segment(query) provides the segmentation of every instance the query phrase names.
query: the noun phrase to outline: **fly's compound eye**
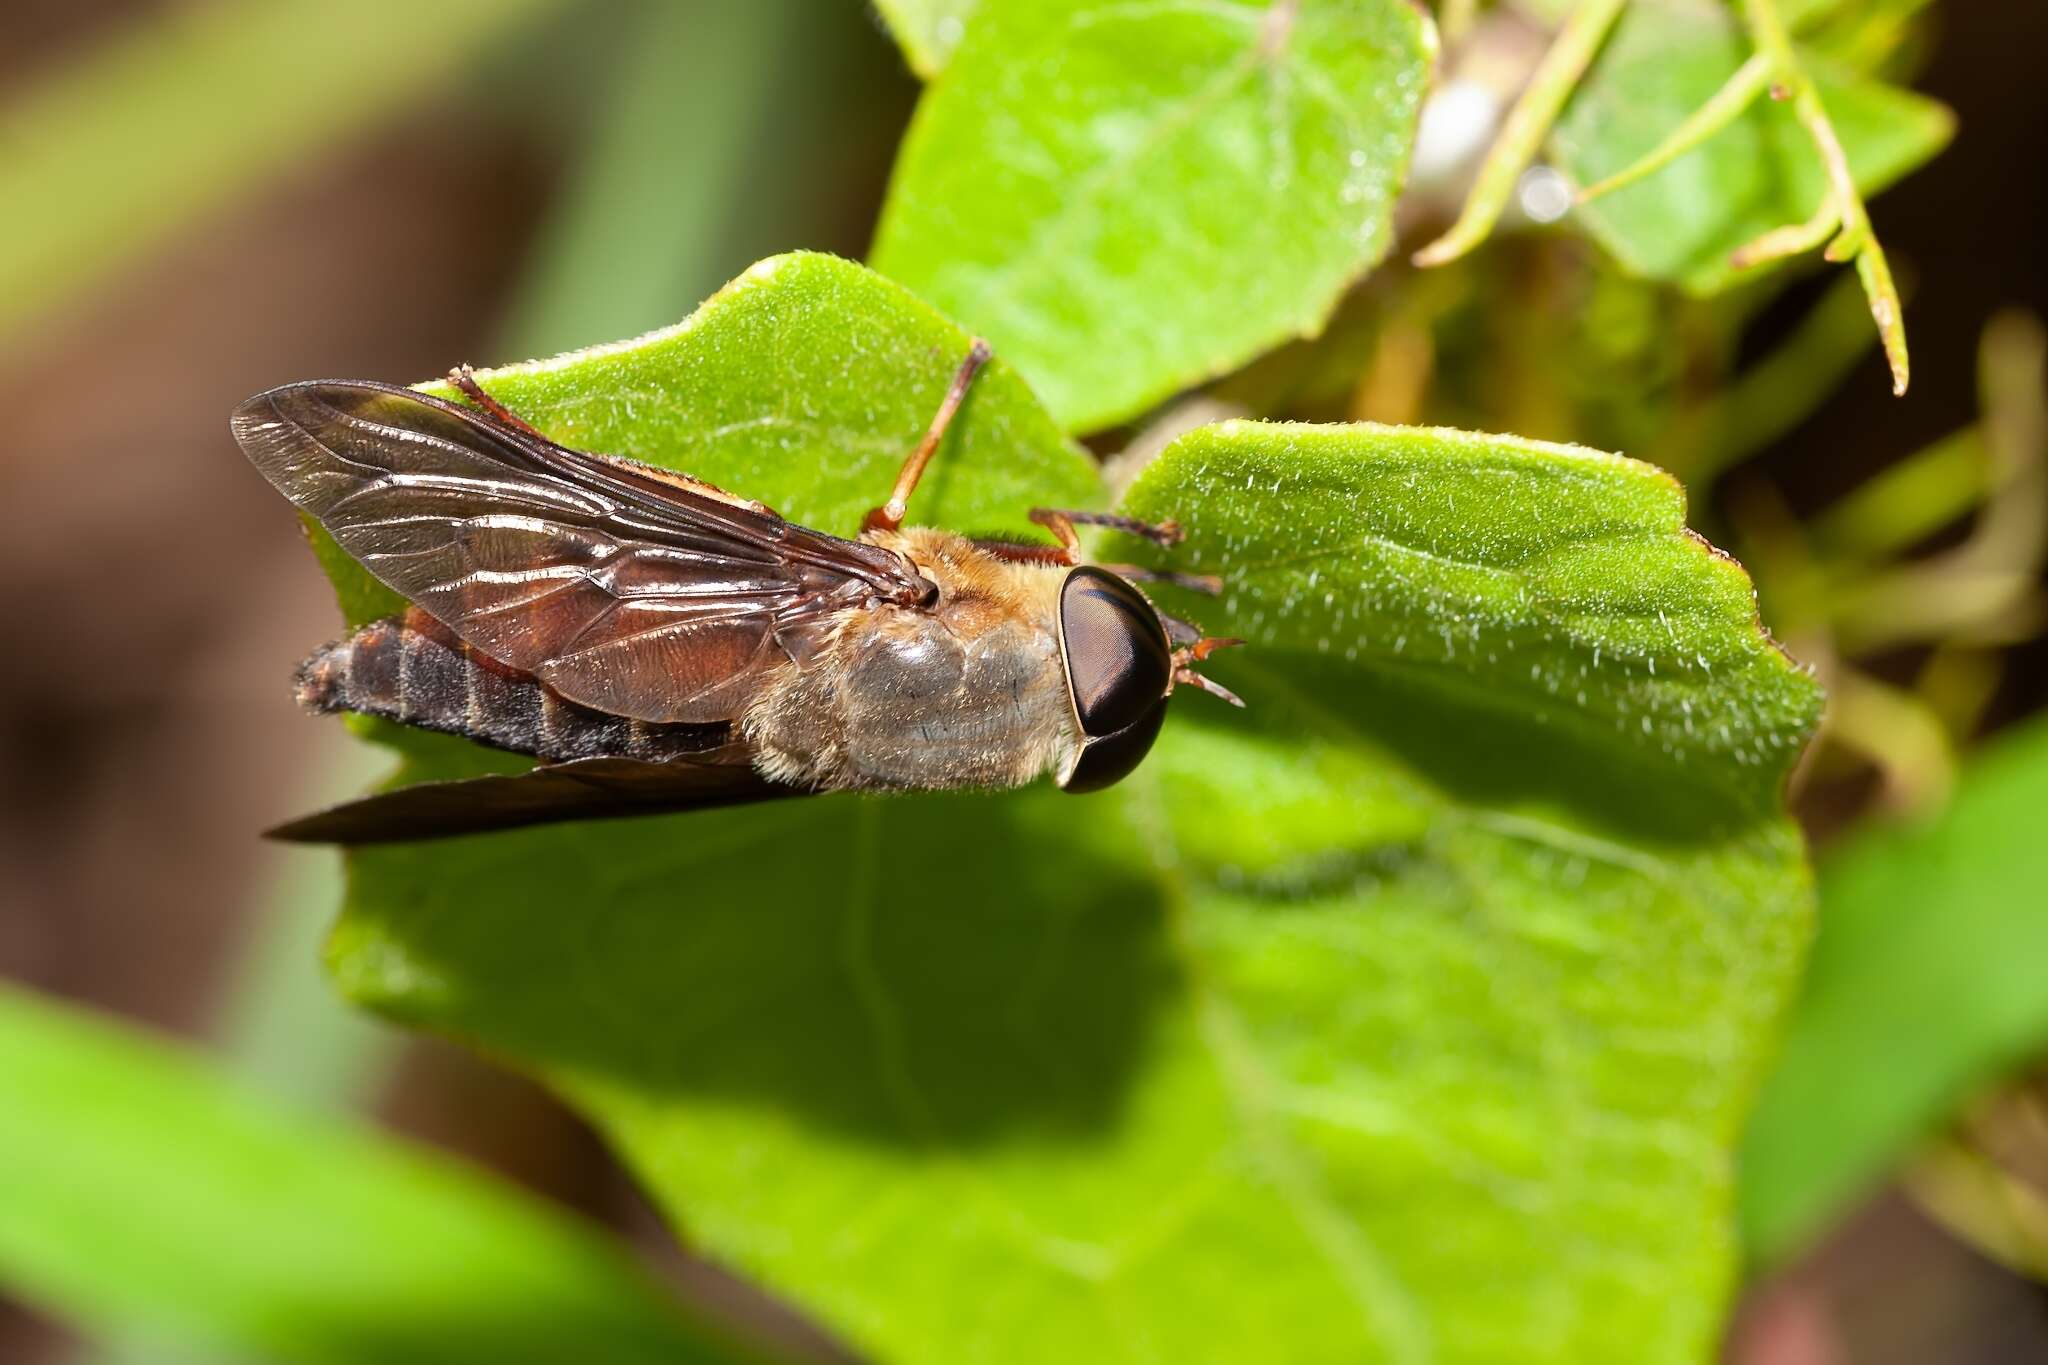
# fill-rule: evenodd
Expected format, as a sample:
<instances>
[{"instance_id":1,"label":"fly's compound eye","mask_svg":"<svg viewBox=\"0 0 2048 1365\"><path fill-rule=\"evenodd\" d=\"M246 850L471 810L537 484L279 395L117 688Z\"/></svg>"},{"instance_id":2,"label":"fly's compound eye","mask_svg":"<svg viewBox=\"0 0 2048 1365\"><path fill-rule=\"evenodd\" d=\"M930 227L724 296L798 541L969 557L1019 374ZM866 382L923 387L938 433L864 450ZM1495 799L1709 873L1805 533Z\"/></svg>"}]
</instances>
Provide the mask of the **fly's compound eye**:
<instances>
[{"instance_id":1,"label":"fly's compound eye","mask_svg":"<svg viewBox=\"0 0 2048 1365\"><path fill-rule=\"evenodd\" d=\"M1163 723L1173 666L1171 645L1154 609L1130 582L1100 569L1084 566L1070 571L1062 587L1059 616L1061 648L1072 702L1083 737L1081 753L1059 783L1066 791L1085 792L1108 787L1132 771L1147 754Z\"/></svg>"}]
</instances>

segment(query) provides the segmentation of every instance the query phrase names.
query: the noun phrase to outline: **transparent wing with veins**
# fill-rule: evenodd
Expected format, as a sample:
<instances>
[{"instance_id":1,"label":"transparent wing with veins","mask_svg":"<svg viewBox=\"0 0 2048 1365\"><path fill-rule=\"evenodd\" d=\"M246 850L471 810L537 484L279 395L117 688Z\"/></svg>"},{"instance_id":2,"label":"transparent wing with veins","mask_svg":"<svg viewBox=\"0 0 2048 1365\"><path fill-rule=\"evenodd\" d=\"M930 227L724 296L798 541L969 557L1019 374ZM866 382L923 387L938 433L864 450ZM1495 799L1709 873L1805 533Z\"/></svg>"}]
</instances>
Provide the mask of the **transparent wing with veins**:
<instances>
[{"instance_id":1,"label":"transparent wing with veins","mask_svg":"<svg viewBox=\"0 0 2048 1365\"><path fill-rule=\"evenodd\" d=\"M923 601L930 586L895 553L811 530L705 484L634 462L571 450L466 408L402 388L366 382L315 382L272 389L245 402L232 416L233 433L261 473L371 573L498 662L536 677L573 702L653 723L730 720L744 708L763 671L779 659L778 633L862 600Z\"/></svg>"}]
</instances>

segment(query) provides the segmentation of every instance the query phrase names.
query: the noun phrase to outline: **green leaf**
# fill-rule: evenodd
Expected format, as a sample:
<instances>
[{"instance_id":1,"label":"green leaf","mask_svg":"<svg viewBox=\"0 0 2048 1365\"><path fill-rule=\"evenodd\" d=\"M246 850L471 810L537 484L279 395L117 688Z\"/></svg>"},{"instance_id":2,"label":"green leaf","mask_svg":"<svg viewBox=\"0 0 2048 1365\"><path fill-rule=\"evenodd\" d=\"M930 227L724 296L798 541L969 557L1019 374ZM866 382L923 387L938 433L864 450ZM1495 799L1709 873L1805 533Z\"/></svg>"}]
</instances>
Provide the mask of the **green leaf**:
<instances>
[{"instance_id":1,"label":"green leaf","mask_svg":"<svg viewBox=\"0 0 2048 1365\"><path fill-rule=\"evenodd\" d=\"M418 7L400 0L369 0L338 6L322 0L230 0L163 8L11 100L0 114L0 202L18 209L0 216L0 338L75 292L95 286L282 170L305 165L320 148L370 126L406 103L444 89L455 75L556 4L558 0L457 0L435 7L432 32L420 32Z\"/></svg>"},{"instance_id":2,"label":"green leaf","mask_svg":"<svg viewBox=\"0 0 2048 1365\"><path fill-rule=\"evenodd\" d=\"M968 22L981 0L876 0L876 7L892 32L912 69L920 77L929 81L943 68L963 35Z\"/></svg>"},{"instance_id":3,"label":"green leaf","mask_svg":"<svg viewBox=\"0 0 2048 1365\"><path fill-rule=\"evenodd\" d=\"M1977 1090L2026 1062L2048 1039L2048 998L2041 965L2048 962L2048 843L2041 838L2042 812L2048 809L2048 725L2037 722L1993 745L1967 770L1952 803L1928 822L1866 833L1823 867L1821 933L1781 1059L1767 1084L1743 1151L1742 1216L1748 1248L1760 1260L1773 1261L1795 1251Z\"/></svg>"},{"instance_id":4,"label":"green leaf","mask_svg":"<svg viewBox=\"0 0 2048 1365\"><path fill-rule=\"evenodd\" d=\"M818 253L794 253L758 262L679 325L637 339L480 374L487 387L518 414L566 444L682 469L737 493L767 501L790 519L848 536L857 532L865 513L884 500L902 462L923 435L972 339L901 287L854 263ZM1056 429L1000 356L979 377L913 505L919 519L977 533L1031 534L1027 513L1035 499L1061 506L1097 505L1103 496L1091 461ZM450 396L445 382L424 387Z\"/></svg>"},{"instance_id":5,"label":"green leaf","mask_svg":"<svg viewBox=\"0 0 2048 1365\"><path fill-rule=\"evenodd\" d=\"M1685 529L1685 493L1671 476L1651 466L1578 447L1436 429L1228 422L1186 435L1126 495L1124 510L1141 518L1177 517L1187 528L1193 568L1227 576L1232 627L1273 645L1484 697L1542 726L1567 728L1617 752L1606 759L1687 769L1691 786L1709 786L1755 810L1776 810L1783 776L1817 718L1818 688L1758 629L1752 587L1740 567Z\"/></svg>"},{"instance_id":6,"label":"green leaf","mask_svg":"<svg viewBox=\"0 0 2048 1365\"><path fill-rule=\"evenodd\" d=\"M898 159L872 262L993 342L1068 430L1096 429L1133 415L1184 386L1234 368L1281 340L1319 331L1342 290L1383 257L1431 63L1433 36L1427 18L1405 0L1305 0L1268 7L1231 0L1160 0L1141 4L1008 0L978 9L950 63L927 90Z\"/></svg>"},{"instance_id":7,"label":"green leaf","mask_svg":"<svg viewBox=\"0 0 2048 1365\"><path fill-rule=\"evenodd\" d=\"M1738 272L1728 263L1732 253L1768 230L1809 220L1823 200L1826 177L1810 138L1788 106L1763 97L1706 143L1647 179L1580 207L1575 219L1630 272L1676 283L1692 294L1712 294L1770 268L1769 264ZM1751 54L1747 40L1726 8L1669 0L1637 0L1626 12L1552 134L1551 149L1558 166L1580 185L1590 185L1635 163L1712 96ZM1828 65L1809 53L1806 60L1861 191L1868 197L1924 163L1945 146L1953 131L1953 115L1936 101Z\"/></svg>"},{"instance_id":8,"label":"green leaf","mask_svg":"<svg viewBox=\"0 0 2048 1365\"><path fill-rule=\"evenodd\" d=\"M1242 715L1193 692L1176 699L1161 748L1133 780L1105 794L847 798L362 851L329 959L353 999L532 1066L600 1123L694 1245L804 1303L862 1350L888 1360L1245 1359L1688 1361L1706 1352L1732 1272L1730 1154L1762 1045L1807 929L1808 887L1778 786L1817 710L1816 688L1760 636L1743 575L1685 532L1677 487L1649 468L1579 450L1437 432L1230 425L1183 438L1133 488L1128 507L1188 525L1187 563L1231 574L1231 597L1179 609L1254 643L1211 664L1254 705ZM681 335L491 380L524 415L553 430L705 472L704 425L763 424L781 403L805 405L803 437L728 466L730 484L847 527L886 483L900 430L935 401L945 366L901 363L844 385L832 367L886 341L908 301L841 264L798 257L714 300ZM1085 471L1003 377L971 400L945 497L912 511L941 524L1011 525L1022 506L1071 500ZM768 315L815 272L850 300L814 322L728 328L728 312ZM766 360L747 418L678 400L701 358L741 385ZM409 775L455 776L469 760L422 747ZM820 451L876 449L860 486Z\"/></svg>"},{"instance_id":9,"label":"green leaf","mask_svg":"<svg viewBox=\"0 0 2048 1365\"><path fill-rule=\"evenodd\" d=\"M0 1160L8 1191L0 1203L0 1281L9 1292L100 1330L136 1330L207 1349L310 1362L470 1365L515 1359L667 1362L739 1358L739 1352L679 1311L629 1258L590 1230L448 1161L342 1125L268 1106L178 1050L23 992L0 988Z\"/></svg>"}]
</instances>

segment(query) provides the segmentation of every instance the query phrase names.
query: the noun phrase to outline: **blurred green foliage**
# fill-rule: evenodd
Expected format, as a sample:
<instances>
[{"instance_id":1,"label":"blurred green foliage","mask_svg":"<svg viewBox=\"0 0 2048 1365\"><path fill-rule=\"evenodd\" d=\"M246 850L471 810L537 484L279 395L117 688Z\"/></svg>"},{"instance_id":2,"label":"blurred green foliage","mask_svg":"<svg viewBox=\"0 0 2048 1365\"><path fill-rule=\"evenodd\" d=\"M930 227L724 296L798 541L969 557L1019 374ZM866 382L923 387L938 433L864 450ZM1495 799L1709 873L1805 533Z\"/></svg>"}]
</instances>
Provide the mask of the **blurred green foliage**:
<instances>
[{"instance_id":1,"label":"blurred green foliage","mask_svg":"<svg viewBox=\"0 0 2048 1365\"><path fill-rule=\"evenodd\" d=\"M1724 291L1744 273L1730 259L1737 250L1775 228L1811 219L1828 194L1824 168L1792 109L1758 90L1743 114L1689 154L1635 185L1583 205L1575 219L1628 270L1702 294ZM1746 38L1727 10L1668 0L1640 0L1630 6L1554 131L1552 142L1558 165L1579 184L1590 185L1640 159L1732 77L1750 55ZM1882 188L1937 154L1952 134L1953 119L1939 103L1816 61L1816 80L1859 187L1867 193Z\"/></svg>"},{"instance_id":2,"label":"blurred green foliage","mask_svg":"<svg viewBox=\"0 0 2048 1365\"><path fill-rule=\"evenodd\" d=\"M119 1332L145 1328L173 1342L306 1362L462 1365L518 1359L671 1362L742 1358L737 1344L690 1318L617 1248L586 1229L449 1162L352 1129L345 1121L269 1106L174 1049L19 991L0 989L0 1165L8 1190L0 1205L0 1280L84 1322Z\"/></svg>"},{"instance_id":3,"label":"blurred green foliage","mask_svg":"<svg viewBox=\"0 0 2048 1365\"><path fill-rule=\"evenodd\" d=\"M1982 1087L2023 1067L2048 1036L2048 997L2041 964L2048 963L2048 915L2043 914L2043 890L2048 887L2048 842L2041 837L2041 815L2048 810L2048 725L2036 722L1987 749L1965 772L1952 803L1932 817L1868 831L1834 854L1824 870L1820 935L1786 1050L1764 1094L1744 1149L1743 1221L1753 1255L1773 1261L1795 1250Z\"/></svg>"},{"instance_id":4,"label":"blurred green foliage","mask_svg":"<svg viewBox=\"0 0 2048 1365\"><path fill-rule=\"evenodd\" d=\"M1230 3L1075 4L1068 0L1014 0L982 6L943 73L927 90L898 157L873 250L874 265L983 334L1022 371L1055 417L1070 430L1090 431L1134 416L1189 384L1232 370L1272 344L1318 330L1342 291L1384 255L1431 64L1427 20L1405 0L1315 0L1271 6Z\"/></svg>"}]
</instances>

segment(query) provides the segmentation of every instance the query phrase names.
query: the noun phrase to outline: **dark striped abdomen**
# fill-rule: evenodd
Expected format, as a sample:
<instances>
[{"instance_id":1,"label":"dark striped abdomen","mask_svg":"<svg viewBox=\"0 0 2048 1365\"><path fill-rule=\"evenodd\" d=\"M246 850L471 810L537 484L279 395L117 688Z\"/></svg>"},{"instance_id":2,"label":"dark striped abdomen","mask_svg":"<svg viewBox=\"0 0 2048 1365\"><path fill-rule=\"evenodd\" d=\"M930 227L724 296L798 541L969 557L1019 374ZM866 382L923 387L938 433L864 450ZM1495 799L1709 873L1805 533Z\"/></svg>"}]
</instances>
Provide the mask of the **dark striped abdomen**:
<instances>
[{"instance_id":1,"label":"dark striped abdomen","mask_svg":"<svg viewBox=\"0 0 2048 1365\"><path fill-rule=\"evenodd\" d=\"M659 760L703 755L728 743L732 731L728 725L654 724L614 716L566 701L538 681L477 653L415 608L402 617L363 625L353 636L320 649L301 666L295 682L299 703L319 712L354 711L461 736L504 749L551 761L607 756Z\"/></svg>"}]
</instances>

